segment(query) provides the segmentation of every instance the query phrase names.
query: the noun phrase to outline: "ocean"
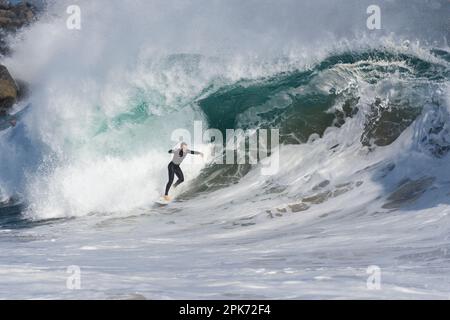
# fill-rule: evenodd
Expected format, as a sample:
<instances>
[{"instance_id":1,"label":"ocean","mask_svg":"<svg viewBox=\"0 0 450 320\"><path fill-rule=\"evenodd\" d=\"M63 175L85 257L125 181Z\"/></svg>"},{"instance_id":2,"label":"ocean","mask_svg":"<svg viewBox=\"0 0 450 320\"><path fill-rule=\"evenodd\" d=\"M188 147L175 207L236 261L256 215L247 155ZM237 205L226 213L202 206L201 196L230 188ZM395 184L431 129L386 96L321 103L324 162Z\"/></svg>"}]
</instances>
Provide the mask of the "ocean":
<instances>
[{"instance_id":1,"label":"ocean","mask_svg":"<svg viewBox=\"0 0 450 320\"><path fill-rule=\"evenodd\" d=\"M16 78L28 82L31 95L14 109L33 104L16 126L0 132L0 298L53 299L386 299L449 299L450 250L450 50L447 43L449 1L394 1L381 1L382 30L366 29L368 1L201 1L79 1L82 30L69 30L66 25L68 1L49 1L39 20L9 40L13 54L0 60ZM227 129L257 130L279 129L279 169L271 175L261 175L262 164L216 164L211 153L212 141L193 141L192 148L205 153L205 160L191 156L181 165L187 181L174 191L175 200L167 207L155 205L167 183L167 165L172 158L166 152L176 144L171 134L177 129L194 132L194 121L225 136ZM375 269L379 286L371 286ZM70 283L78 275L75 289Z\"/></svg>"}]
</instances>

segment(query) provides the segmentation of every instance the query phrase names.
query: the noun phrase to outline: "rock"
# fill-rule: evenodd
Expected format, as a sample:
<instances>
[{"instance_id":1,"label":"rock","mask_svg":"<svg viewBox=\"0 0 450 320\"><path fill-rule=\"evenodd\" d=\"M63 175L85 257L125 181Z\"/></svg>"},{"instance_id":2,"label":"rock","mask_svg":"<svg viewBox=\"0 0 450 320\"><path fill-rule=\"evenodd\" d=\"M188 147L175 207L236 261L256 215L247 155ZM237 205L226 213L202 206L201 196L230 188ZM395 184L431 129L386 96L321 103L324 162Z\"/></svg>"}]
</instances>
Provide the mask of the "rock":
<instances>
[{"instance_id":1,"label":"rock","mask_svg":"<svg viewBox=\"0 0 450 320\"><path fill-rule=\"evenodd\" d=\"M1 9L0 7L0 17L3 19L14 19L15 17L15 13L9 10Z\"/></svg>"},{"instance_id":2,"label":"rock","mask_svg":"<svg viewBox=\"0 0 450 320\"><path fill-rule=\"evenodd\" d=\"M27 24L32 22L35 17L35 10L33 6L27 2L23 2L16 5L12 5L4 2L0 4L0 21L0 25L5 28L11 27L14 28L21 27Z\"/></svg>"},{"instance_id":3,"label":"rock","mask_svg":"<svg viewBox=\"0 0 450 320\"><path fill-rule=\"evenodd\" d=\"M319 204L323 203L328 200L331 195L332 195L330 191L325 191L325 192L313 195L309 197L303 198L303 202L314 204Z\"/></svg>"},{"instance_id":4,"label":"rock","mask_svg":"<svg viewBox=\"0 0 450 320\"><path fill-rule=\"evenodd\" d=\"M11 5L8 1L4 1L0 0L0 54L4 55L9 54L9 49L6 44L5 37L8 33L15 32L24 26L28 25L34 21L36 17L37 9L33 6L27 2L23 2L19 4L15 5Z\"/></svg>"},{"instance_id":5,"label":"rock","mask_svg":"<svg viewBox=\"0 0 450 320\"><path fill-rule=\"evenodd\" d=\"M18 89L16 84L14 80L11 76L6 67L0 64L0 113L4 112L12 106L16 101L18 94Z\"/></svg>"},{"instance_id":6,"label":"rock","mask_svg":"<svg viewBox=\"0 0 450 320\"><path fill-rule=\"evenodd\" d=\"M9 1L5 0L0 0L0 9L2 9L6 7L9 7L10 5Z\"/></svg>"},{"instance_id":7,"label":"rock","mask_svg":"<svg viewBox=\"0 0 450 320\"><path fill-rule=\"evenodd\" d=\"M6 55L10 53L5 38L8 33L12 33L29 24L35 20L37 11L35 7L24 1L19 4L13 5L8 1L4 0L0 0L0 55ZM26 96L27 94L26 84L20 83L20 91L18 85L11 76L6 67L0 65L0 114L4 114L17 100Z\"/></svg>"},{"instance_id":8,"label":"rock","mask_svg":"<svg viewBox=\"0 0 450 320\"><path fill-rule=\"evenodd\" d=\"M350 187L341 188L334 191L333 192L332 196L334 197L338 197L352 190L353 189L350 185Z\"/></svg>"},{"instance_id":9,"label":"rock","mask_svg":"<svg viewBox=\"0 0 450 320\"><path fill-rule=\"evenodd\" d=\"M30 95L30 93L29 84L24 81L20 80L17 80L15 81L18 89L17 96L17 101L19 101L27 99Z\"/></svg>"},{"instance_id":10,"label":"rock","mask_svg":"<svg viewBox=\"0 0 450 320\"><path fill-rule=\"evenodd\" d=\"M6 43L3 38L1 29L0 31L0 55L2 55L4 56L9 54L9 49Z\"/></svg>"},{"instance_id":11,"label":"rock","mask_svg":"<svg viewBox=\"0 0 450 320\"><path fill-rule=\"evenodd\" d=\"M288 206L294 214L295 213L308 210L310 207L310 206L306 204L299 202L301 203L297 203L288 205Z\"/></svg>"}]
</instances>

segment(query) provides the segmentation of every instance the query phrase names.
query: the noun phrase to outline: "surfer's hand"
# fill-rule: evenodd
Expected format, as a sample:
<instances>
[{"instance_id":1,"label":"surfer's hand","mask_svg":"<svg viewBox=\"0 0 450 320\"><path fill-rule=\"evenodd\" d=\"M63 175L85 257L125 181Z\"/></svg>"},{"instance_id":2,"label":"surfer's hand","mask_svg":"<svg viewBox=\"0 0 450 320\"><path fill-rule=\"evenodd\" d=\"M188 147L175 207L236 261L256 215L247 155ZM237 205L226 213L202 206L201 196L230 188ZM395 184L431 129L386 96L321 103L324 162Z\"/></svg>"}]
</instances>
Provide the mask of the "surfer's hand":
<instances>
[{"instance_id":1,"label":"surfer's hand","mask_svg":"<svg viewBox=\"0 0 450 320\"><path fill-rule=\"evenodd\" d=\"M18 122L14 119L10 121L11 126L14 127L15 127L17 123Z\"/></svg>"}]
</instances>

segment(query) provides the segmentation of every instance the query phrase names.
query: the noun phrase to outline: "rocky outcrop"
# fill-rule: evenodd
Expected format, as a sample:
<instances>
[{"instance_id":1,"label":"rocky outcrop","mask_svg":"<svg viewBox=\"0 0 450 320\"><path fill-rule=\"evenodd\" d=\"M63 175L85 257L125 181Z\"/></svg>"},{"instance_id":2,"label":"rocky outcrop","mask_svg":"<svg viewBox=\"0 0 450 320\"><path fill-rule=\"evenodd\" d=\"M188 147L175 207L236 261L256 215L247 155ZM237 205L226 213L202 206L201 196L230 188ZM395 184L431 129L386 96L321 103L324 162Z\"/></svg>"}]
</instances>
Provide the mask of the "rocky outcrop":
<instances>
[{"instance_id":1,"label":"rocky outcrop","mask_svg":"<svg viewBox=\"0 0 450 320\"><path fill-rule=\"evenodd\" d=\"M6 43L5 38L7 34L13 33L34 21L36 17L36 10L32 5L25 1L24 1L19 4L11 5L7 0L0 0L0 55L6 55L10 53ZM5 114L9 108L11 108L21 94L16 82L11 76L6 67L0 64L0 115ZM25 89L25 86L20 86L24 89ZM27 90L21 90L22 93Z\"/></svg>"},{"instance_id":2,"label":"rocky outcrop","mask_svg":"<svg viewBox=\"0 0 450 320\"><path fill-rule=\"evenodd\" d=\"M25 1L19 4L11 5L8 1L4 0L0 0L0 54L4 55L9 53L9 49L6 44L5 40L5 36L10 32L14 32L27 25L34 21L36 17L36 9L32 5Z\"/></svg>"},{"instance_id":3,"label":"rocky outcrop","mask_svg":"<svg viewBox=\"0 0 450 320\"><path fill-rule=\"evenodd\" d=\"M18 89L16 84L14 80L11 76L6 67L0 65L0 114L6 112L6 110L10 108L15 102L17 98L18 94Z\"/></svg>"},{"instance_id":4,"label":"rocky outcrop","mask_svg":"<svg viewBox=\"0 0 450 320\"><path fill-rule=\"evenodd\" d=\"M32 22L35 18L35 14L33 6L27 2L23 2L17 5L12 5L5 1L0 1L0 28L10 30L12 31L22 27Z\"/></svg>"}]
</instances>

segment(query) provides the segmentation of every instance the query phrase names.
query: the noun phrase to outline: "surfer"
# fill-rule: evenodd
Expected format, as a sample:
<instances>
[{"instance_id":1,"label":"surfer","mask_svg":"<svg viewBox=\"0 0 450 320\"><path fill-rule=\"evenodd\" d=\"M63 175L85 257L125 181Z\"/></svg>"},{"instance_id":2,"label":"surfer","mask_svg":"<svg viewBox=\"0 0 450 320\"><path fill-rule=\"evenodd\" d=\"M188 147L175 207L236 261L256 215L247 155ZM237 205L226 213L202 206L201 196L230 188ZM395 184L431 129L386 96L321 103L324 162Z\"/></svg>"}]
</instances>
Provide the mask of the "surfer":
<instances>
[{"instance_id":1,"label":"surfer","mask_svg":"<svg viewBox=\"0 0 450 320\"><path fill-rule=\"evenodd\" d=\"M171 187L173 183L174 177L176 175L178 179L174 185L174 189L175 188L184 182L184 176L180 166L188 154L204 156L202 152L192 151L188 149L188 145L184 142L180 144L180 148L169 150L169 154L173 154L173 160L169 163L168 168L169 176L169 180L166 186L164 200L169 201L171 200L169 196L169 192Z\"/></svg>"}]
</instances>

